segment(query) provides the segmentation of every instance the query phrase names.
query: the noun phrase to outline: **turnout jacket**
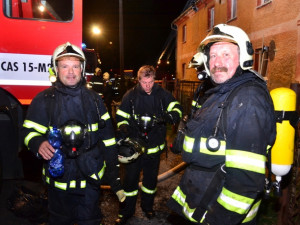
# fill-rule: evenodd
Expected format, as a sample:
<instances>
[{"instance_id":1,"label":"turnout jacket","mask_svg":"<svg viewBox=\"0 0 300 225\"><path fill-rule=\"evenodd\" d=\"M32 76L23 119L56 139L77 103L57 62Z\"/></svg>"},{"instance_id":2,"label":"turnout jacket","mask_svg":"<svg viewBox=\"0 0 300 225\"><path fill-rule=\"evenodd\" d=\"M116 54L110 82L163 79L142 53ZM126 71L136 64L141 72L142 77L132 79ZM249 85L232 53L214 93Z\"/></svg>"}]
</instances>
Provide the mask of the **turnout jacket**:
<instances>
[{"instance_id":1,"label":"turnout jacket","mask_svg":"<svg viewBox=\"0 0 300 225\"><path fill-rule=\"evenodd\" d=\"M184 141L182 158L189 166L185 172L179 185L173 194L168 204L171 208L196 223L206 223L212 225L240 224L248 222L254 219L258 210L264 187L266 154L269 147L274 143L276 134L276 125L273 104L264 81L260 80L255 74L249 71L243 71L242 74L237 74L230 80L207 91L209 97L197 111L193 119L187 123L187 131ZM218 116L220 121L216 136L221 142L219 150L211 152L207 147L207 138L213 135L217 124ZM222 164L223 176L217 183L218 187L216 193L209 193L209 184ZM207 205L202 205L203 201Z\"/></svg>"},{"instance_id":2,"label":"turnout jacket","mask_svg":"<svg viewBox=\"0 0 300 225\"><path fill-rule=\"evenodd\" d=\"M64 190L80 192L86 185L87 181L99 186L105 170L108 175L108 179L113 191L121 190L119 182L117 164L118 166L116 143L113 128L110 117L105 107L101 98L93 91L88 89L83 85L73 88L66 87L58 81L54 86L39 93L33 100L28 110L26 118L24 122L22 131L24 138L24 142L28 149L38 156L38 150L41 143L47 139L47 133L51 127L56 126L59 128L70 120L75 120L85 125L87 132L82 145L79 149L83 152L77 158L70 158L65 155L65 171L62 177L58 178L54 178L50 176L47 168L48 161L44 162L43 175L44 181L51 186ZM105 127L100 128L99 125L100 118L105 121ZM67 148L63 144L63 150Z\"/></svg>"},{"instance_id":3,"label":"turnout jacket","mask_svg":"<svg viewBox=\"0 0 300 225\"><path fill-rule=\"evenodd\" d=\"M161 119L168 113L172 113L173 117L173 122L175 123L179 122L179 121L182 116L182 108L178 101L176 101L172 94L158 85L154 84L151 94L149 95L145 92L139 84L137 85L125 93L120 106L117 111L116 116L117 126L119 127L124 124L129 125L130 131L130 137L141 138L141 131L135 119L139 116L147 115L157 119ZM152 154L159 154L165 147L166 128L166 124L161 122L156 122L147 134L148 138L145 142L146 147L148 155Z\"/></svg>"}]
</instances>

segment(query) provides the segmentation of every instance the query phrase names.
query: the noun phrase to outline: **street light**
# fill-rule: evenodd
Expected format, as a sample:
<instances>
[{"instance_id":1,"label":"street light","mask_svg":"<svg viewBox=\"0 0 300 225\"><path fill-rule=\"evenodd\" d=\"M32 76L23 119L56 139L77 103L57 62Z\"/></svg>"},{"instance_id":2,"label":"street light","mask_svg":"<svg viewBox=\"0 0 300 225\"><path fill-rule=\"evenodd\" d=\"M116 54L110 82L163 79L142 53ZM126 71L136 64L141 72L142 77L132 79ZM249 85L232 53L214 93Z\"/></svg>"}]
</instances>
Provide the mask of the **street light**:
<instances>
[{"instance_id":1,"label":"street light","mask_svg":"<svg viewBox=\"0 0 300 225\"><path fill-rule=\"evenodd\" d=\"M99 35L101 32L101 30L97 27L96 26L92 28L92 32L96 35Z\"/></svg>"},{"instance_id":2,"label":"street light","mask_svg":"<svg viewBox=\"0 0 300 225\"><path fill-rule=\"evenodd\" d=\"M101 30L96 26L95 25L92 29L92 33L96 36L97 36L96 43L97 47L97 51L99 54L99 42L98 37L101 33Z\"/></svg>"}]
</instances>

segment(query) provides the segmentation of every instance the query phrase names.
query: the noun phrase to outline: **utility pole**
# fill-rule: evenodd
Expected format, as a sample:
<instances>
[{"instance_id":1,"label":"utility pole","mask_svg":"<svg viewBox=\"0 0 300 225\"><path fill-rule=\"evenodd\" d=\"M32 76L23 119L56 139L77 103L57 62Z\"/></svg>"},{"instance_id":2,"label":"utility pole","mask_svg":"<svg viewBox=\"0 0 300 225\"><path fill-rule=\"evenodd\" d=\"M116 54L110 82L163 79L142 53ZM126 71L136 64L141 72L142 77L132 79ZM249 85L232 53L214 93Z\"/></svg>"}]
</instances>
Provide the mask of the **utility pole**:
<instances>
[{"instance_id":1,"label":"utility pole","mask_svg":"<svg viewBox=\"0 0 300 225\"><path fill-rule=\"evenodd\" d=\"M121 78L123 81L124 77L124 48L123 31L123 0L119 0L119 37L120 55L120 72Z\"/></svg>"}]
</instances>

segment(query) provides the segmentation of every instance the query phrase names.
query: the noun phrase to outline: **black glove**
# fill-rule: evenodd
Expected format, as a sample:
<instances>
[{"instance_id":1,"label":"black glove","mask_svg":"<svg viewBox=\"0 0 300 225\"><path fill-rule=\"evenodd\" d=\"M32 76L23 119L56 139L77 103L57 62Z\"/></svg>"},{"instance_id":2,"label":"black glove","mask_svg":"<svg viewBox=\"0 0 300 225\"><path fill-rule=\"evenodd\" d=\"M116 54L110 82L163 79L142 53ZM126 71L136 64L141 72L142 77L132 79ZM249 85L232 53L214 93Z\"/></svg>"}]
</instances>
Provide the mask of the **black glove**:
<instances>
[{"instance_id":1,"label":"black glove","mask_svg":"<svg viewBox=\"0 0 300 225\"><path fill-rule=\"evenodd\" d=\"M169 112L167 112L164 116L165 123L166 122L170 124L174 124L178 121L178 117L179 117L177 112L173 111Z\"/></svg>"},{"instance_id":2,"label":"black glove","mask_svg":"<svg viewBox=\"0 0 300 225\"><path fill-rule=\"evenodd\" d=\"M122 124L124 125L121 125L117 131L117 135L116 133L117 139L127 139L125 138L129 137L130 133L130 126L126 124Z\"/></svg>"}]
</instances>

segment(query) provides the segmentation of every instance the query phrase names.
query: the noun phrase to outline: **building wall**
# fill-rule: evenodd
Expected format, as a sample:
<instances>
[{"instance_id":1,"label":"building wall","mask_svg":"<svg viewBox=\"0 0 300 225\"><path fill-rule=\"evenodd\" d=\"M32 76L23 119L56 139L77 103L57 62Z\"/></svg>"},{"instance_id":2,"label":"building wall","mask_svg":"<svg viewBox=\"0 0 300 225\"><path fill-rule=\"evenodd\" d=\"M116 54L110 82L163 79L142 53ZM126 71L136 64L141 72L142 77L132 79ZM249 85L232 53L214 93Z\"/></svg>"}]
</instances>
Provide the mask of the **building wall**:
<instances>
[{"instance_id":1,"label":"building wall","mask_svg":"<svg viewBox=\"0 0 300 225\"><path fill-rule=\"evenodd\" d=\"M268 64L265 77L268 82L269 89L280 87L290 87L291 83L300 83L300 0L272 0L268 3L262 6L257 7L257 0L237 0L237 17L228 21L227 16L227 12L228 0L199 0L195 2L198 9L197 12L191 8L179 16L174 22L177 27L177 49L176 54L177 68L177 78L187 80L197 80L195 70L186 68L184 78L182 65L185 64L187 67L193 55L197 52L197 48L209 31L208 26L208 9L214 5L215 9L214 24L224 23L242 28L248 35L252 43L253 47L258 52L254 55L255 63L258 66L259 56L259 51L264 46L268 48L270 55L274 55L266 58ZM182 31L184 24L187 28L186 42L182 42ZM255 69L261 72L259 66ZM274 51L269 47L275 46Z\"/></svg>"}]
</instances>

